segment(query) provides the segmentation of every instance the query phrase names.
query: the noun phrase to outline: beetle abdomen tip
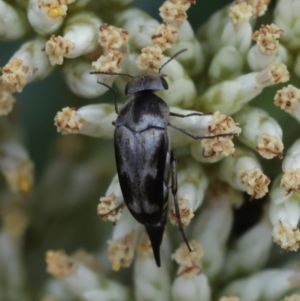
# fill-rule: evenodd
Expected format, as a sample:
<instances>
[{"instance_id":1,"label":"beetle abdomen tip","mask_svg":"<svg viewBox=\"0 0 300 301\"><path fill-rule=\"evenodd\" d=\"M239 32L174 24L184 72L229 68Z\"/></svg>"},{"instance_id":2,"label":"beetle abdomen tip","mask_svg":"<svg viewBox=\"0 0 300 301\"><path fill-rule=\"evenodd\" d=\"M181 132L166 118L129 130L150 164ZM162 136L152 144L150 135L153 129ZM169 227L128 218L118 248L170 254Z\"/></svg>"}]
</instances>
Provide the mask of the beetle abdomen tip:
<instances>
[{"instance_id":1,"label":"beetle abdomen tip","mask_svg":"<svg viewBox=\"0 0 300 301\"><path fill-rule=\"evenodd\" d=\"M149 238L151 243L154 256L157 266L160 267L160 244L161 246L164 230L164 225L159 224L157 225L145 225Z\"/></svg>"}]
</instances>

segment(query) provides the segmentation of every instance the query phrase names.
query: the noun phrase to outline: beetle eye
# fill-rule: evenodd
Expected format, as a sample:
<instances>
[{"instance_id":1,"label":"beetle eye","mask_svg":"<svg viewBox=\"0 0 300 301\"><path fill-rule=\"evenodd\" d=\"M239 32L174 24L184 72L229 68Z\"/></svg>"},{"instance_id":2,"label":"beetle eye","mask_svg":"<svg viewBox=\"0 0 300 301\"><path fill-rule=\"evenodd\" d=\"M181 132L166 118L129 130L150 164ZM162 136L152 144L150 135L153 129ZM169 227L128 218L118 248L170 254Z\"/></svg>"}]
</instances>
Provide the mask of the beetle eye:
<instances>
[{"instance_id":1,"label":"beetle eye","mask_svg":"<svg viewBox=\"0 0 300 301\"><path fill-rule=\"evenodd\" d=\"M168 91L168 84L165 78L161 77L160 76L161 82L162 84L166 91L167 89Z\"/></svg>"}]
</instances>

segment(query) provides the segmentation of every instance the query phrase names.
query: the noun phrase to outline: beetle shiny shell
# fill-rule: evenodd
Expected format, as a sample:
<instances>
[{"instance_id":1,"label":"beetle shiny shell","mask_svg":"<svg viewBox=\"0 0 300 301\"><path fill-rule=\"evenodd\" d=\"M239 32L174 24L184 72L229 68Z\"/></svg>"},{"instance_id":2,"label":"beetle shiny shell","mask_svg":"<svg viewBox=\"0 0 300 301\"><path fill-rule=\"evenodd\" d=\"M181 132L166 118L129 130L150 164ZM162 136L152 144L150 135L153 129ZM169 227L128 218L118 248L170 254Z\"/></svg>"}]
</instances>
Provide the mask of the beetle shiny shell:
<instances>
[{"instance_id":1,"label":"beetle shiny shell","mask_svg":"<svg viewBox=\"0 0 300 301\"><path fill-rule=\"evenodd\" d=\"M162 240L166 219L168 200L168 174L167 170L170 165L170 143L167 130L169 115L169 109L167 104L160 98L153 93L152 88L168 87L164 78L161 83L159 77L149 76L140 76L132 80L127 86L127 93L133 94L127 101L119 113L118 117L114 123L116 127L114 135L116 164L121 188L126 205L136 220L145 226L151 242L156 262L160 267L160 259L159 250Z\"/></svg>"},{"instance_id":2,"label":"beetle shiny shell","mask_svg":"<svg viewBox=\"0 0 300 301\"><path fill-rule=\"evenodd\" d=\"M170 112L168 106L165 101L153 93L155 91L168 89L168 85L164 77L157 74L144 74L132 78L125 88L125 95L131 95L119 112L116 104L117 119L113 123L116 127L114 135L115 154L116 162L120 185L125 202L129 210L136 220L145 226L150 239L156 264L160 267L160 247L165 227L168 205L168 198L169 190L168 185L170 172L172 172L172 191L179 228L186 243L189 250L191 251L184 232L180 217L177 195L177 184L176 161L175 157L170 148L170 140L167 127L171 126L191 136L196 139L204 137L196 137L170 124L168 116L172 115L183 118L193 115L203 115L198 113L194 113L187 115L183 115Z\"/></svg>"}]
</instances>

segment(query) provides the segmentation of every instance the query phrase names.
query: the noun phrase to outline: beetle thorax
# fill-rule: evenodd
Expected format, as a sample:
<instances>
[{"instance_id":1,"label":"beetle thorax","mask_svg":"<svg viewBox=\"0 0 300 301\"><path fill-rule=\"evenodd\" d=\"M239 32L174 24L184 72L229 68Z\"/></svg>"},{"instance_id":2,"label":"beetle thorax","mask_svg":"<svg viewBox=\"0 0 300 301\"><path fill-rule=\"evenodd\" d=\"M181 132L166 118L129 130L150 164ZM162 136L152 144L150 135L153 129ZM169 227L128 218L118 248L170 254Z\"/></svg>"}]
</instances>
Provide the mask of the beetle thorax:
<instances>
[{"instance_id":1,"label":"beetle thorax","mask_svg":"<svg viewBox=\"0 0 300 301\"><path fill-rule=\"evenodd\" d=\"M166 129L169 120L169 109L167 105L161 98L154 94L149 91L146 91L135 94L129 100L127 100L124 106L120 112L116 121L116 126L125 126L131 130L135 132L140 132L152 127Z\"/></svg>"}]
</instances>

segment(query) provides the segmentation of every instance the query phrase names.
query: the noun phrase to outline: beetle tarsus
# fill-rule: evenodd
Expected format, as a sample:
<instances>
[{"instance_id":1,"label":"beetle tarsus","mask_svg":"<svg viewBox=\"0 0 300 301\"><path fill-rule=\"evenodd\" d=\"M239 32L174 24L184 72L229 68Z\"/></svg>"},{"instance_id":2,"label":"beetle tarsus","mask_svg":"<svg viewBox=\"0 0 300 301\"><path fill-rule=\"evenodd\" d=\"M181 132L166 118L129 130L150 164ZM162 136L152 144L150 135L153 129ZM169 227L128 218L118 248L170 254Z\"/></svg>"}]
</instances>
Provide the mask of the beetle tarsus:
<instances>
[{"instance_id":1,"label":"beetle tarsus","mask_svg":"<svg viewBox=\"0 0 300 301\"><path fill-rule=\"evenodd\" d=\"M203 139L213 139L219 137L237 136L239 134L235 133L229 133L219 134L208 136L200 136L194 135L181 128L174 125L170 123L168 123L168 127L169 126L179 131L196 140Z\"/></svg>"},{"instance_id":2,"label":"beetle tarsus","mask_svg":"<svg viewBox=\"0 0 300 301\"><path fill-rule=\"evenodd\" d=\"M172 191L174 202L176 218L177 218L179 230L181 233L183 239L186 244L189 251L190 252L192 252L192 250L189 244L186 236L184 230L181 219L178 202L177 193L178 188L177 179L176 160L174 153L171 150L171 154L172 174Z\"/></svg>"},{"instance_id":3,"label":"beetle tarsus","mask_svg":"<svg viewBox=\"0 0 300 301\"><path fill-rule=\"evenodd\" d=\"M193 116L203 116L212 115L212 113L191 113L186 115L178 113L172 112L170 112L170 116L173 116L183 118Z\"/></svg>"}]
</instances>

